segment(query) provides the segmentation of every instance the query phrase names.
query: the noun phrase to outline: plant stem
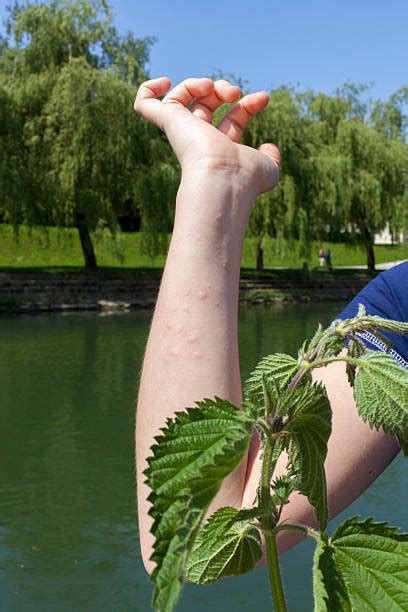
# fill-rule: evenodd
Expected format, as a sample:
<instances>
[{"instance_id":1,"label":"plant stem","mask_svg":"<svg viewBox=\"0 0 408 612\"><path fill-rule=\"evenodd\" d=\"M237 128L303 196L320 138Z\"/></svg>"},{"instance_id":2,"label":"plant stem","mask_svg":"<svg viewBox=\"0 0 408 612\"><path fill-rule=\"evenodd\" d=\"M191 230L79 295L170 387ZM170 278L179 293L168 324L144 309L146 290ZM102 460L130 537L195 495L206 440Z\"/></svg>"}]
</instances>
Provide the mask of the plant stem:
<instances>
[{"instance_id":1,"label":"plant stem","mask_svg":"<svg viewBox=\"0 0 408 612\"><path fill-rule=\"evenodd\" d=\"M303 525L283 523L273 528L273 532L276 533L287 530L298 531L302 533L307 536L310 536L317 540L320 540L320 533L312 528Z\"/></svg>"},{"instance_id":2,"label":"plant stem","mask_svg":"<svg viewBox=\"0 0 408 612\"><path fill-rule=\"evenodd\" d=\"M298 371L290 382L288 386L287 391L291 391L296 388L303 379L307 374L311 368L309 367L307 368L302 368Z\"/></svg>"},{"instance_id":3,"label":"plant stem","mask_svg":"<svg viewBox=\"0 0 408 612\"><path fill-rule=\"evenodd\" d=\"M271 587L273 603L275 612L286 612L287 608L284 594L277 549L276 538L276 534L265 533L265 538L267 557L268 571L268 575Z\"/></svg>"},{"instance_id":4,"label":"plant stem","mask_svg":"<svg viewBox=\"0 0 408 612\"><path fill-rule=\"evenodd\" d=\"M267 439L265 444L260 489L260 505L267 511L261 521L261 526L265 539L265 543L267 556L268 576L271 588L272 598L275 612L286 612L287 609L285 599L278 557L276 539L276 534L272 532L274 525L273 515L276 515L276 508L272 499L270 487L274 466L273 455L276 439Z\"/></svg>"},{"instance_id":5,"label":"plant stem","mask_svg":"<svg viewBox=\"0 0 408 612\"><path fill-rule=\"evenodd\" d=\"M322 367L334 362L342 362L351 363L358 366L364 363L362 359L348 356L342 356L338 357L331 357L322 359L314 362L311 367L313 368Z\"/></svg>"}]
</instances>

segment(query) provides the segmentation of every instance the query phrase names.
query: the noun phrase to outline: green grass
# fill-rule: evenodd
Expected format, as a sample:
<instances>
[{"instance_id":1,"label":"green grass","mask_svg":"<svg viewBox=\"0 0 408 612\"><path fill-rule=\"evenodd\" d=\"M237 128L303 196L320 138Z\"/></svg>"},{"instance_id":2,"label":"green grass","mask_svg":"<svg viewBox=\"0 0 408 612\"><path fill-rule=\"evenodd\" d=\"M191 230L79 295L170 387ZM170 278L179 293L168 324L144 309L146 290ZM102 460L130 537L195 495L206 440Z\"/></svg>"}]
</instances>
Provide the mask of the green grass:
<instances>
[{"instance_id":1,"label":"green grass","mask_svg":"<svg viewBox=\"0 0 408 612\"><path fill-rule=\"evenodd\" d=\"M21 227L17 239L10 225L0 225L0 269L16 271L38 270L51 272L62 271L80 271L83 266L83 260L77 231L73 229L55 228L45 229ZM151 248L145 235L138 233L120 233L114 241L106 231L95 237L94 241L97 260L102 272L111 271L131 272L137 269L138 273L159 273L165 263L165 254L151 257L145 252ZM318 265L317 254L320 245L325 249L331 248L334 266L349 266L365 264L365 252L357 247L334 243L318 243L312 245L313 260L309 263L313 267ZM270 239L265 241L264 263L266 268L298 268L302 266L303 259L298 255L298 249L296 243L284 253L277 252L277 244L275 240ZM391 261L408 259L408 244L402 245L380 245L375 247L376 263ZM256 239L247 238L244 245L242 268L249 271L255 269L256 255Z\"/></svg>"}]
</instances>

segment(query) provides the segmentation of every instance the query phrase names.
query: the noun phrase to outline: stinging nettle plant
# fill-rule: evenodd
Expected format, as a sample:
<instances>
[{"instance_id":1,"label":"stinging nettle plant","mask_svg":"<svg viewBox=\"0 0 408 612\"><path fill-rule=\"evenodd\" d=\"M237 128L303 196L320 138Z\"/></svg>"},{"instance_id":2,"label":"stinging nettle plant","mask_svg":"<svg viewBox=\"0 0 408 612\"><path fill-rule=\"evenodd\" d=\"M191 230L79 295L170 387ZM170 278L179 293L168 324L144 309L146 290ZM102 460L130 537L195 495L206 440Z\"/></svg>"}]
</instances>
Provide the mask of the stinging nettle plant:
<instances>
[{"instance_id":1,"label":"stinging nettle plant","mask_svg":"<svg viewBox=\"0 0 408 612\"><path fill-rule=\"evenodd\" d=\"M408 600L408 536L385 522L376 522L371 518L352 517L339 526L330 538L325 531L328 520L326 480L324 466L331 429L331 406L324 386L311 381L311 370L336 361L344 361L360 417L371 426L397 436L404 454L408 456L408 373L387 353L368 350L360 338L367 329L390 347L390 343L377 329L407 334L408 323L401 323L366 314L361 304L356 318L335 321L325 331L320 325L311 341L302 345L297 359L285 354L273 354L262 359L244 385L242 411L223 398L205 399L168 420L152 449L145 475L152 492L149 497L155 542L151 559L157 564L151 576L154 582L153 607L160 612L170 612L176 605L184 580L202 584L214 582L223 577L242 574L255 568L262 555L261 531L264 537L273 604L276 611L286 611L286 605L277 552L276 537L280 530L297 530L316 539L313 573L315 611L403 610ZM203 524L205 513L225 478L239 463L247 450L254 429L261 433L262 471L253 508L240 510L230 507L220 508ZM320 532L303 525L279 523L282 508L295 490L305 495L313 507L320 526ZM288 455L287 474L274 479L274 472L278 458L284 450Z\"/></svg>"}]
</instances>

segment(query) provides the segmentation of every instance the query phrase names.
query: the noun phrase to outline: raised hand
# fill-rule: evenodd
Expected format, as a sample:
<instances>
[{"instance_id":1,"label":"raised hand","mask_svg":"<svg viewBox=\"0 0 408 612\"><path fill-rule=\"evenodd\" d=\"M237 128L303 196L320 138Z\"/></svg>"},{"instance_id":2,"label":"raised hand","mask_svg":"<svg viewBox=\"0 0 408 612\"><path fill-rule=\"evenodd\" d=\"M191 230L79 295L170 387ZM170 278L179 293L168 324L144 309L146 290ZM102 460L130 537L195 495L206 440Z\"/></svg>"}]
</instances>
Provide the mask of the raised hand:
<instances>
[{"instance_id":1,"label":"raised hand","mask_svg":"<svg viewBox=\"0 0 408 612\"><path fill-rule=\"evenodd\" d=\"M207 78L188 78L169 91L171 84L166 76L144 82L138 90L134 106L136 112L165 132L184 172L197 171L242 175L254 190L255 195L272 189L278 183L280 156L276 146L269 143L263 144L257 150L239 143L243 131L255 114L264 109L268 105L269 97L266 92L256 92L245 96L239 100L241 92L239 88L224 80L213 81ZM238 102L225 116L217 127L212 125L213 112L221 105L225 103ZM165 94L161 101L159 98Z\"/></svg>"}]
</instances>

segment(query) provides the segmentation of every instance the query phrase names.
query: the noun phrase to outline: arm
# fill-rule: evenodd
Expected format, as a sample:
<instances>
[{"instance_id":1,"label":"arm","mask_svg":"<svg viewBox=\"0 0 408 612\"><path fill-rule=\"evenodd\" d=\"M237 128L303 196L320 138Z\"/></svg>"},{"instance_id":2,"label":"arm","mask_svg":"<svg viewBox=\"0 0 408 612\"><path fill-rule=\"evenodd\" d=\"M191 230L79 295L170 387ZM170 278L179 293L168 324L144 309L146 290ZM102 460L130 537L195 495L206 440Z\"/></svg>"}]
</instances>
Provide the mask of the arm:
<instances>
[{"instance_id":1,"label":"arm","mask_svg":"<svg viewBox=\"0 0 408 612\"><path fill-rule=\"evenodd\" d=\"M162 103L154 98L164 93L170 85L165 78L146 83L139 91L135 108L165 130L182 165L182 179L177 198L174 230L148 341L142 373L137 410L136 439L139 518L142 555L148 571L152 569L149 559L152 545L147 497L149 491L144 483L143 472L153 439L168 417L199 399L216 395L228 399L239 406L241 398L237 334L238 291L241 253L246 224L254 201L261 189L271 188L277 183L278 171L276 163L264 153L237 144L243 129L254 113L262 109L269 102L265 93L247 95L234 108L217 129L209 124L212 111L223 102L235 100L240 96L239 89L223 81L214 83L208 79L190 79L174 89ZM241 506L246 472L245 460L225 481L212 507L226 505ZM280 158L276 147L265 145L264 150L276 160ZM193 96L201 99L190 111L185 108Z\"/></svg>"},{"instance_id":2,"label":"arm","mask_svg":"<svg viewBox=\"0 0 408 612\"><path fill-rule=\"evenodd\" d=\"M201 398L220 396L239 406L241 399L237 338L237 315L240 259L247 220L257 195L276 186L278 175L279 153L273 145L264 145L257 151L239 144L241 133L253 115L264 108L269 98L262 92L244 97L228 114L217 129L210 124L212 111L225 101L232 102L239 97L239 89L223 81L213 82L208 79L190 79L178 86L161 101L156 98L166 93L170 85L167 79L158 79L145 83L139 90L135 105L135 110L165 131L182 166L182 179L177 198L175 226L147 346L141 380L137 411L136 435L139 520L142 555L148 572L154 568L149 560L152 550L151 520L148 514L147 490L143 474L153 440L168 417ZM398 450L395 440L381 433L373 432L357 416L350 388L340 363L317 372L317 377L325 383L334 409L334 424L327 462L330 513L334 516L360 494L389 463ZM256 436L248 454L235 471L224 482L209 511L225 505L239 507L253 505L261 467ZM314 525L312 509L304 497L297 494L286 508L282 520ZM281 533L279 542L281 550L286 550L300 539L297 533ZM284 460L277 469L284 472Z\"/></svg>"}]
</instances>

